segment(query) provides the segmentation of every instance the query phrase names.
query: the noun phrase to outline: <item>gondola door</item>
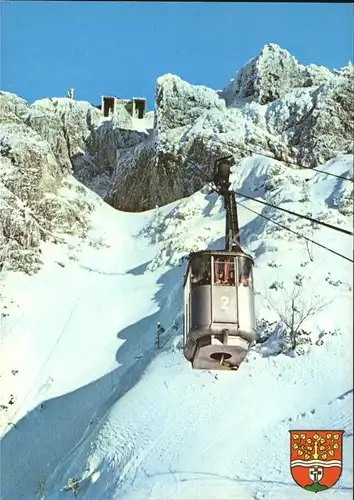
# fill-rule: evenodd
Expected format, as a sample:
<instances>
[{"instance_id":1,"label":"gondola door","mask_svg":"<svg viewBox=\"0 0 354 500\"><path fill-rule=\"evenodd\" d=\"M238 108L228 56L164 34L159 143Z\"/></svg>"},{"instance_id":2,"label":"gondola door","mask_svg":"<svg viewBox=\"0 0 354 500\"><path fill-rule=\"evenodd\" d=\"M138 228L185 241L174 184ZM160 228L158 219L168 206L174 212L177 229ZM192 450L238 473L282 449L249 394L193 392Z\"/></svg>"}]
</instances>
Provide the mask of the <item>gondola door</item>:
<instances>
[{"instance_id":1,"label":"gondola door","mask_svg":"<svg viewBox=\"0 0 354 500\"><path fill-rule=\"evenodd\" d=\"M236 271L237 273L235 258L226 256L214 256L212 259L213 280L212 281L212 323L217 323L238 324L237 288L235 281Z\"/></svg>"}]
</instances>

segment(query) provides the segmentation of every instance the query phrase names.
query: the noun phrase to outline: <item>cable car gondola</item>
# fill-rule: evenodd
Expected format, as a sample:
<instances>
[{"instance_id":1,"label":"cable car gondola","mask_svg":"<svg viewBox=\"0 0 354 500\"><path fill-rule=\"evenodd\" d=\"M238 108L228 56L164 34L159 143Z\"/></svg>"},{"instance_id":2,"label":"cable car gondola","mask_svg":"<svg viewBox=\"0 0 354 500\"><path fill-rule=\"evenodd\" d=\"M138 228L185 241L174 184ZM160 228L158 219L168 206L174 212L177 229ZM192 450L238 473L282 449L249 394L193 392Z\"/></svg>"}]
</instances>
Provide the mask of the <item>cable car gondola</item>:
<instances>
[{"instance_id":1,"label":"cable car gondola","mask_svg":"<svg viewBox=\"0 0 354 500\"><path fill-rule=\"evenodd\" d=\"M184 284L184 355L194 369L202 369L237 370L244 359L249 348L255 340L255 316L253 278L253 258L241 250L240 244L236 202L234 193L230 189L229 177L231 165L228 157L216 161L215 166L216 173L213 179L215 186L214 190L223 197L226 211L226 223L225 250L206 250L190 253Z\"/></svg>"}]
</instances>

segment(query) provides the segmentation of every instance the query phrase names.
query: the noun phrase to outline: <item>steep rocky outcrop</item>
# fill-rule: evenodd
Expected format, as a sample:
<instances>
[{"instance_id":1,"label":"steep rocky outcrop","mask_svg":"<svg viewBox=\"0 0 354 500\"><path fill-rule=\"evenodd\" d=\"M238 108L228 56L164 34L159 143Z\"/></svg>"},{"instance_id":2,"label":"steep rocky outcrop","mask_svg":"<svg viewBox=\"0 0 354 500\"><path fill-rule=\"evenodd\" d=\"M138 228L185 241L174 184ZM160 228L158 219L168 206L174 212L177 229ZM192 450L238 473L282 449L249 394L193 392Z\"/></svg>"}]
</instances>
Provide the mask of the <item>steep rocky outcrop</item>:
<instances>
[{"instance_id":1,"label":"steep rocky outcrop","mask_svg":"<svg viewBox=\"0 0 354 500\"><path fill-rule=\"evenodd\" d=\"M113 206L125 210L139 211L168 203L172 201L189 195L205 184L205 177L200 171L210 177L213 173L213 162L218 158L232 154L236 161L254 152L269 154L271 150L285 155L283 145L280 139L267 132L264 118L257 107L251 103L242 109L219 110L217 108L203 113L191 125L162 131L155 131L154 136L134 147L117 150L117 165L105 200Z\"/></svg>"},{"instance_id":2,"label":"steep rocky outcrop","mask_svg":"<svg viewBox=\"0 0 354 500\"><path fill-rule=\"evenodd\" d=\"M329 159L339 154L352 152L353 146L354 129L353 124L354 95L353 86L349 79L343 78L342 82L328 86L323 86L315 97L315 105L313 111L303 118L302 123L298 123L288 135L288 140L289 146L297 148L294 156L297 162L314 167L319 163L323 163Z\"/></svg>"},{"instance_id":3,"label":"steep rocky outcrop","mask_svg":"<svg viewBox=\"0 0 354 500\"><path fill-rule=\"evenodd\" d=\"M11 269L16 269L31 273L39 269L41 262L40 242L48 240L56 242L61 240L63 234L85 237L89 222L87 216L92 209L92 204L85 199L84 189L71 183L68 176L71 172L70 147L75 142L75 134L69 143L62 138L71 131L60 125L60 120L52 110L39 112L35 107L30 107L25 101L7 93L0 93L1 112L0 133L0 262ZM62 193L65 188L77 192L70 201Z\"/></svg>"},{"instance_id":4,"label":"steep rocky outcrop","mask_svg":"<svg viewBox=\"0 0 354 500\"><path fill-rule=\"evenodd\" d=\"M119 115L115 115L112 120L103 121L98 127L94 128L86 139L85 148L72 156L73 170L75 177L81 182L96 192L103 197L107 194L111 185L112 174L116 170L118 153L128 148L132 148L146 139L148 135L148 132L143 132L128 130L122 127L119 119Z\"/></svg>"},{"instance_id":5,"label":"steep rocky outcrop","mask_svg":"<svg viewBox=\"0 0 354 500\"><path fill-rule=\"evenodd\" d=\"M122 128L118 119L115 118L110 121L105 121L98 127L93 130L92 131L86 142L86 151L93 159L95 163L103 169L108 168L115 167L116 163L117 151L126 148L133 147L145 140L148 134L144 132L133 131Z\"/></svg>"},{"instance_id":6,"label":"steep rocky outcrop","mask_svg":"<svg viewBox=\"0 0 354 500\"><path fill-rule=\"evenodd\" d=\"M236 75L219 95L225 100L227 106L231 106L240 99L250 98L262 105L267 104L283 97L290 91L296 88L310 87L333 81L336 77L332 72L323 67L318 67L314 65L306 66L299 65L295 58L288 51L273 43L264 46L259 55L247 63Z\"/></svg>"},{"instance_id":7,"label":"steep rocky outcrop","mask_svg":"<svg viewBox=\"0 0 354 500\"><path fill-rule=\"evenodd\" d=\"M116 164L117 150L135 145L144 140L148 133L129 130L126 109L116 112L112 121L103 121L99 110L88 103L65 98L43 99L31 104L11 93L0 92L0 253L0 264L6 263L8 268L23 270L28 273L35 272L41 266L40 245L43 241L65 241L65 234L85 239L89 223L89 214L94 205L87 200L86 191L82 186L75 184L69 174L74 173L77 178L103 196L109 188L112 172Z\"/></svg>"},{"instance_id":8,"label":"steep rocky outcrop","mask_svg":"<svg viewBox=\"0 0 354 500\"><path fill-rule=\"evenodd\" d=\"M100 114L98 109L94 108L87 102L75 101L71 99L62 98L58 99L43 99L32 104L30 107L26 123L40 134L52 147L54 153L59 163L64 167L70 166L75 155L85 150L85 143L91 132L100 123Z\"/></svg>"},{"instance_id":9,"label":"steep rocky outcrop","mask_svg":"<svg viewBox=\"0 0 354 500\"><path fill-rule=\"evenodd\" d=\"M296 59L286 50L279 47L275 44L268 44L262 49L261 53L246 64L236 75L225 89L220 93L220 97L224 98L227 105L231 106L236 99L252 98L261 104L266 104L282 97L289 91L300 85L300 74Z\"/></svg>"},{"instance_id":10,"label":"steep rocky outcrop","mask_svg":"<svg viewBox=\"0 0 354 500\"><path fill-rule=\"evenodd\" d=\"M156 85L156 107L157 111L155 119L155 127L159 132L168 129L172 129L193 124L195 120L207 110L213 109L218 110L225 110L225 102L219 98L216 92L204 86L194 86L184 81L176 75L168 74L158 78Z\"/></svg>"},{"instance_id":11,"label":"steep rocky outcrop","mask_svg":"<svg viewBox=\"0 0 354 500\"><path fill-rule=\"evenodd\" d=\"M176 199L188 195L191 190L195 191L201 187L203 183L198 175L189 168L184 157L181 149L173 134L166 133L159 137L154 137L132 148L117 150L117 167L114 172L108 193L104 199L113 206L119 205L120 209L130 211L138 211L145 210L156 205L162 205L168 202L171 198Z\"/></svg>"},{"instance_id":12,"label":"steep rocky outcrop","mask_svg":"<svg viewBox=\"0 0 354 500\"><path fill-rule=\"evenodd\" d=\"M224 117L225 107L225 102L219 98L215 91L202 86L194 86L173 75L165 75L157 80L156 91L155 134L146 137L137 145L116 150L116 166L105 201L120 209L127 210L145 210L157 204L162 205L170 201L188 195L202 186L203 182L198 175L190 169L187 159L206 166L209 173L214 150L203 143L199 148L192 131L190 135L193 139L186 135L194 127L200 117L209 109L212 113L219 113Z\"/></svg>"},{"instance_id":13,"label":"steep rocky outcrop","mask_svg":"<svg viewBox=\"0 0 354 500\"><path fill-rule=\"evenodd\" d=\"M28 111L28 103L23 99L12 93L6 92L0 92L0 124L9 123L21 123L24 119Z\"/></svg>"},{"instance_id":14,"label":"steep rocky outcrop","mask_svg":"<svg viewBox=\"0 0 354 500\"><path fill-rule=\"evenodd\" d=\"M354 134L353 117L354 94L353 77L350 71L342 71L335 81L307 89L297 89L288 93L283 99L276 100L267 107L266 118L268 130L272 133L279 134L289 151L289 155L295 163L313 167L339 154L352 152Z\"/></svg>"}]
</instances>

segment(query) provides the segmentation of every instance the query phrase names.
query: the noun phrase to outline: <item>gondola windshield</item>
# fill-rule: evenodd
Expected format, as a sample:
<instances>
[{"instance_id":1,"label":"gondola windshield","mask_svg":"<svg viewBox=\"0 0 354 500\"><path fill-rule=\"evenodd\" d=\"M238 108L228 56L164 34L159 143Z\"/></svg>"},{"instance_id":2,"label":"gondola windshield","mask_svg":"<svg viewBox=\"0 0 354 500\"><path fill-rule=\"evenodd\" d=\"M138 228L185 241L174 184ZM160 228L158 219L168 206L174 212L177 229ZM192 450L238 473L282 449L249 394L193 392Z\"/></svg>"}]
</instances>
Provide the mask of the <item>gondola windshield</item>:
<instances>
[{"instance_id":1,"label":"gondola windshield","mask_svg":"<svg viewBox=\"0 0 354 500\"><path fill-rule=\"evenodd\" d=\"M228 256L219 256L213 258L213 273L212 272L211 255L201 255L192 259L191 270L191 280L192 286L209 285L211 284L211 276L213 275L213 285L226 285L233 286L237 285L252 286L252 263L250 259L241 255L236 257Z\"/></svg>"}]
</instances>

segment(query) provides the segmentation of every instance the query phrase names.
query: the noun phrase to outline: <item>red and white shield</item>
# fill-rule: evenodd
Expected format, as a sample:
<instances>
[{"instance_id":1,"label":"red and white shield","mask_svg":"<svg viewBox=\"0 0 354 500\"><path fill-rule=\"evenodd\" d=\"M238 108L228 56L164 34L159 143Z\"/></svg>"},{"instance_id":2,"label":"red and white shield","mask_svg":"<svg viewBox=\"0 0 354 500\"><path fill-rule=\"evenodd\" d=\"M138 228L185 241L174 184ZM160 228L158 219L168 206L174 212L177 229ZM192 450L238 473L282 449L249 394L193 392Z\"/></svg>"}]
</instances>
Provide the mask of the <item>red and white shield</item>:
<instances>
[{"instance_id":1,"label":"red and white shield","mask_svg":"<svg viewBox=\"0 0 354 500\"><path fill-rule=\"evenodd\" d=\"M292 430L290 433L290 462L291 474L295 482L300 486L308 491L319 492L333 487L340 477L342 472L342 444L343 430Z\"/></svg>"}]
</instances>

